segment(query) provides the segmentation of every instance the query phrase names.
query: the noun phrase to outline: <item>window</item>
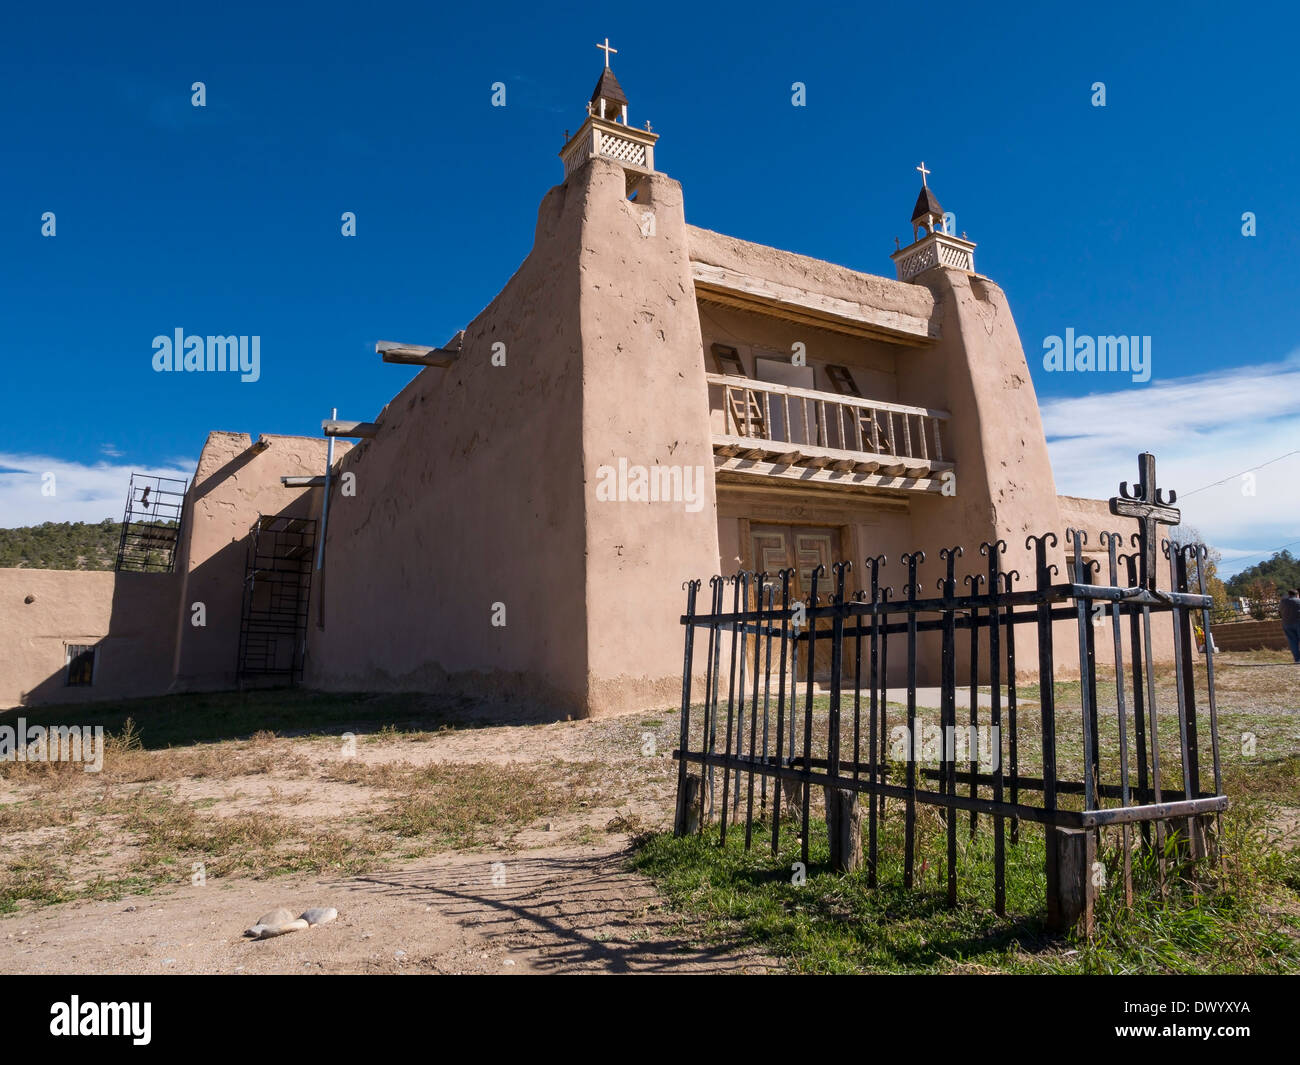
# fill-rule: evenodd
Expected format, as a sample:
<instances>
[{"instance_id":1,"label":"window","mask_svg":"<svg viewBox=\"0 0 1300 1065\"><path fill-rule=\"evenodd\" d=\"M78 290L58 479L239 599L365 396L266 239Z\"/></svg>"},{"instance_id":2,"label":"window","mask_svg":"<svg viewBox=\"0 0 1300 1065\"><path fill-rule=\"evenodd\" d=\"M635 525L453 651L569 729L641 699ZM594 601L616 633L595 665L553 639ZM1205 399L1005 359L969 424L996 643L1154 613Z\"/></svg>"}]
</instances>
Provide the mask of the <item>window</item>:
<instances>
[{"instance_id":1,"label":"window","mask_svg":"<svg viewBox=\"0 0 1300 1065\"><path fill-rule=\"evenodd\" d=\"M93 686L97 652L95 645L67 645L66 652L67 678L67 686Z\"/></svg>"}]
</instances>

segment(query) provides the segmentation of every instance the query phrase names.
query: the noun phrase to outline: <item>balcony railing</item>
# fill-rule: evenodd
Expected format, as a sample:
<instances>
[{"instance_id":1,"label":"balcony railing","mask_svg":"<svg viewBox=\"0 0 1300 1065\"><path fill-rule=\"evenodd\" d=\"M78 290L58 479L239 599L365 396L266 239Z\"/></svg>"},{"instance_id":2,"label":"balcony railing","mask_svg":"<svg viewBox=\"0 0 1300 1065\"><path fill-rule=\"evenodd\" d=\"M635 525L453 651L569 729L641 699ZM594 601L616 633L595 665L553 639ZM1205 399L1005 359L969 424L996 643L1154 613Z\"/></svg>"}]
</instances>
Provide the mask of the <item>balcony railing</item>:
<instances>
[{"instance_id":1,"label":"balcony railing","mask_svg":"<svg viewBox=\"0 0 1300 1065\"><path fill-rule=\"evenodd\" d=\"M714 452L723 458L756 461L776 467L805 467L850 473L914 479L931 478L953 466L943 456L943 427L949 412L811 390L728 375L705 374L710 387L720 392L723 433L713 435Z\"/></svg>"}]
</instances>

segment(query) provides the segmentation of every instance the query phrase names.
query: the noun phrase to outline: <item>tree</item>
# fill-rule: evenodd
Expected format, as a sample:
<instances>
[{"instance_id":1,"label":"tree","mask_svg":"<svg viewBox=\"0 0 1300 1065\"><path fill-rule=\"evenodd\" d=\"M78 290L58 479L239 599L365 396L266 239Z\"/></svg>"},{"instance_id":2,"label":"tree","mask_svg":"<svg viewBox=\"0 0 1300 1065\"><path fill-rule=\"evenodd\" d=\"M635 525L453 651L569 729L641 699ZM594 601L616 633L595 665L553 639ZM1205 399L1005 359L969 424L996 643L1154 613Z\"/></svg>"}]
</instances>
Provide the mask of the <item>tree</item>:
<instances>
[{"instance_id":1,"label":"tree","mask_svg":"<svg viewBox=\"0 0 1300 1065\"><path fill-rule=\"evenodd\" d=\"M1276 588L1286 589L1300 587L1300 560L1293 556L1289 550L1282 550L1266 560L1241 571L1225 583L1230 595L1250 597L1249 589L1255 581L1262 581L1272 584Z\"/></svg>"},{"instance_id":2,"label":"tree","mask_svg":"<svg viewBox=\"0 0 1300 1065\"><path fill-rule=\"evenodd\" d=\"M1198 529L1189 525L1181 524L1170 531L1169 540L1184 544L1202 544L1207 548L1203 561L1198 557L1189 560L1188 571L1189 590L1199 592L1200 571L1203 565L1206 592L1214 600L1213 611L1221 616L1230 610L1229 593L1224 581L1218 576L1218 568L1223 558L1220 550L1208 544Z\"/></svg>"}]
</instances>

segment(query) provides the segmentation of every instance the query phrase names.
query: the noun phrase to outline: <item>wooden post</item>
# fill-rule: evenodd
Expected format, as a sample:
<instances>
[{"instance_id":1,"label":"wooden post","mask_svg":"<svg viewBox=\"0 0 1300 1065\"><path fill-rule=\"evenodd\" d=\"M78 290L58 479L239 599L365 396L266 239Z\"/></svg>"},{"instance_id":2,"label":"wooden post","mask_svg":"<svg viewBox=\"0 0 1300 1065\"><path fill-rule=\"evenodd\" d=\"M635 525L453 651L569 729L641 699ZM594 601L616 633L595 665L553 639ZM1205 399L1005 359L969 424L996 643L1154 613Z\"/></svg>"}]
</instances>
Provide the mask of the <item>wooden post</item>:
<instances>
[{"instance_id":1,"label":"wooden post","mask_svg":"<svg viewBox=\"0 0 1300 1065\"><path fill-rule=\"evenodd\" d=\"M699 830L702 789L701 776L697 773L688 773L684 779L684 786L677 798L674 834L678 837L693 834Z\"/></svg>"},{"instance_id":2,"label":"wooden post","mask_svg":"<svg viewBox=\"0 0 1300 1065\"><path fill-rule=\"evenodd\" d=\"M1093 868L1096 861L1096 840L1092 830L1057 828L1045 825L1048 926L1063 931L1079 926L1086 935L1091 935L1093 926L1093 909L1096 893Z\"/></svg>"},{"instance_id":3,"label":"wooden post","mask_svg":"<svg viewBox=\"0 0 1300 1065\"><path fill-rule=\"evenodd\" d=\"M824 787L824 791L831 863L832 869L839 872L851 872L860 868L863 863L862 840L862 820L858 791Z\"/></svg>"}]
</instances>

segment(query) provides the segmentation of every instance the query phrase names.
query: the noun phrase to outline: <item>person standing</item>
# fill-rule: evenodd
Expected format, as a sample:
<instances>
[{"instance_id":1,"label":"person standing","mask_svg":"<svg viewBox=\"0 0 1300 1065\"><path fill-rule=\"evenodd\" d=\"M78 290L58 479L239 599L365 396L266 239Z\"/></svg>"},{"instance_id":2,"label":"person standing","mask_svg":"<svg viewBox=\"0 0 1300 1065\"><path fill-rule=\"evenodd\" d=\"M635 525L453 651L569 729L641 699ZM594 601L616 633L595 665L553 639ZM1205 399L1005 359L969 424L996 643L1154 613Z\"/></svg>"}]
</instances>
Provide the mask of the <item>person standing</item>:
<instances>
[{"instance_id":1,"label":"person standing","mask_svg":"<svg viewBox=\"0 0 1300 1065\"><path fill-rule=\"evenodd\" d=\"M1280 615L1283 627L1294 661L1300 664L1300 589L1289 589L1280 602Z\"/></svg>"}]
</instances>

